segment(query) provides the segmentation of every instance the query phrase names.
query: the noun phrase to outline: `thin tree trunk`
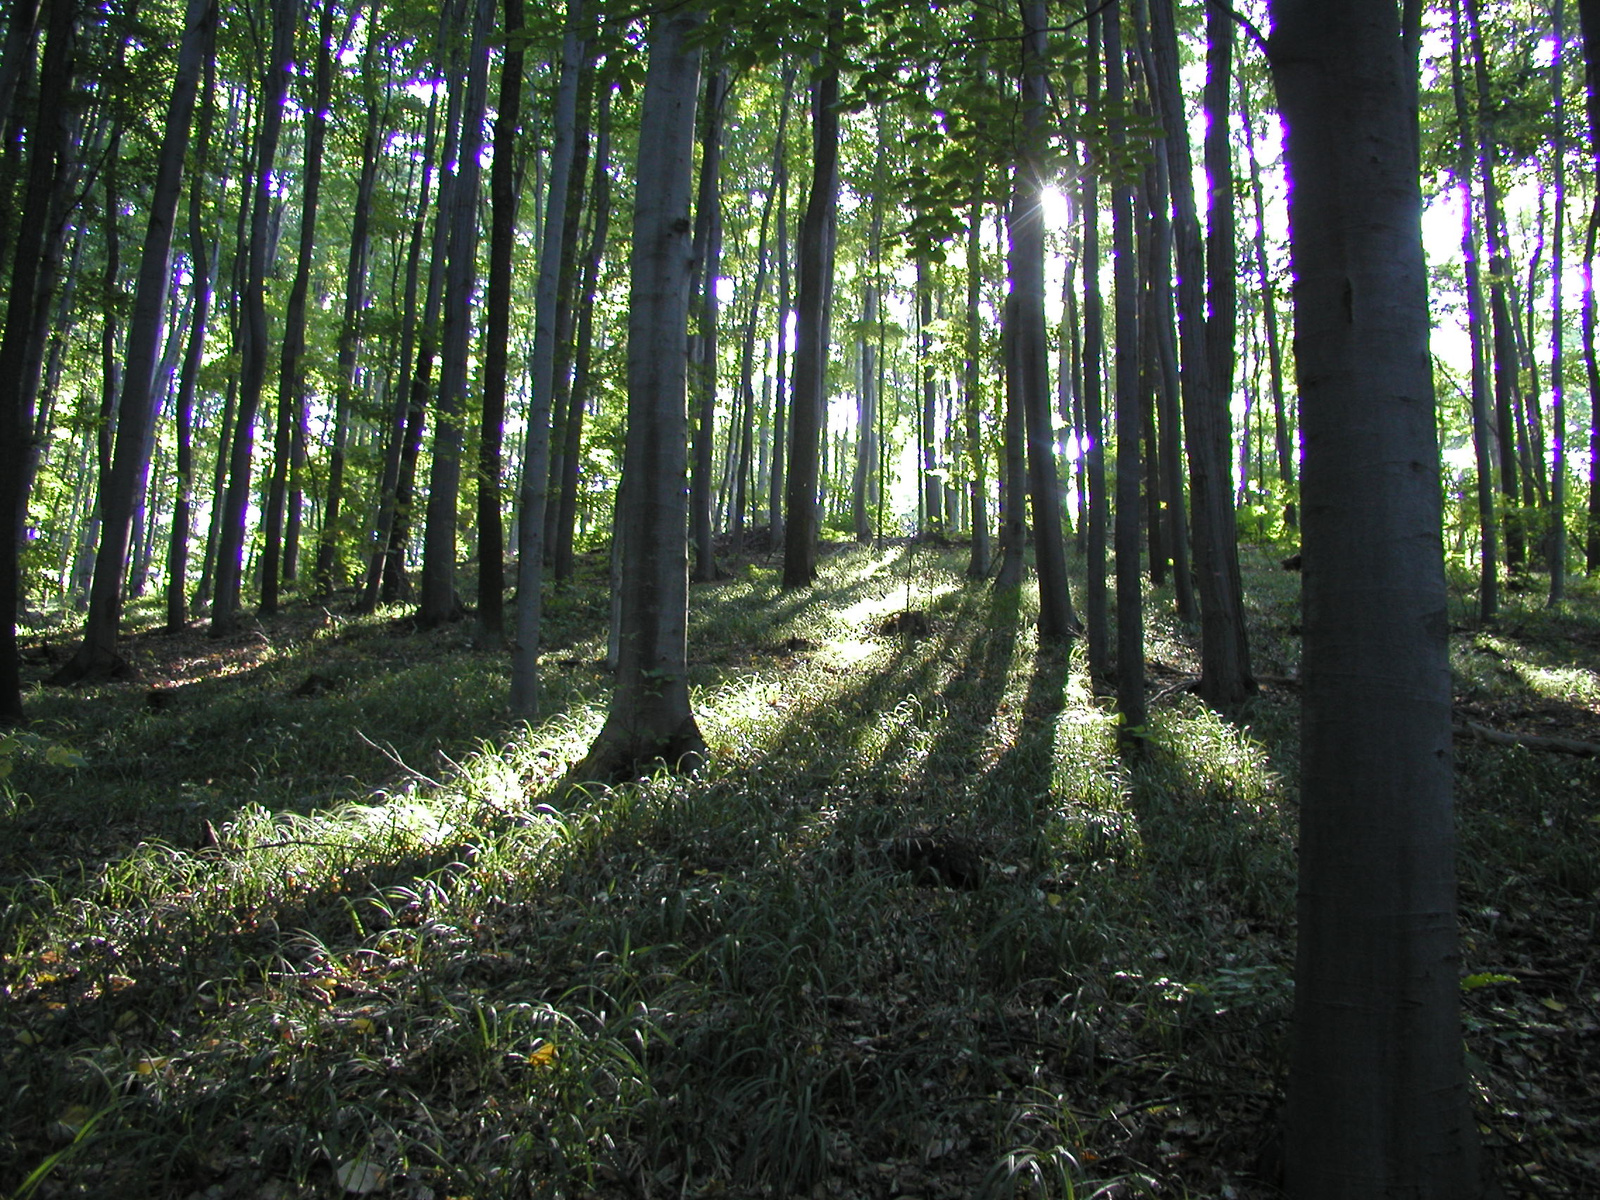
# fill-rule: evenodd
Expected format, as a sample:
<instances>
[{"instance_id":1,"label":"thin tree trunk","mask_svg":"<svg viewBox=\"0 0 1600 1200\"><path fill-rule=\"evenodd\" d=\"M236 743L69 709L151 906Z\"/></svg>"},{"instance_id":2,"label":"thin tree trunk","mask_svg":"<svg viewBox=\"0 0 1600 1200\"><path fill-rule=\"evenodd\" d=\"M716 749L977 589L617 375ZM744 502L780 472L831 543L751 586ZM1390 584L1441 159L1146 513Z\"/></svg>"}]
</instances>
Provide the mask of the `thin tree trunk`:
<instances>
[{"instance_id":1,"label":"thin tree trunk","mask_svg":"<svg viewBox=\"0 0 1600 1200\"><path fill-rule=\"evenodd\" d=\"M553 577L558 581L569 579L572 574L585 409L591 392L594 331L594 302L597 294L611 215L610 145L612 114L612 85L608 78L601 83L591 199L592 229L584 266L578 309L578 330L574 361L574 374L567 418L563 425L564 446L561 461L561 476L557 502L556 538L551 556Z\"/></svg>"},{"instance_id":2,"label":"thin tree trunk","mask_svg":"<svg viewBox=\"0 0 1600 1200\"><path fill-rule=\"evenodd\" d=\"M440 341L440 367L424 538L424 553L419 619L424 626L437 626L458 619L463 610L456 589L457 515L469 353L472 333L472 297L476 287L480 161L488 85L488 38L493 22L494 0L476 0L472 18L462 111L460 145L449 224L443 326Z\"/></svg>"},{"instance_id":3,"label":"thin tree trunk","mask_svg":"<svg viewBox=\"0 0 1600 1200\"><path fill-rule=\"evenodd\" d=\"M1473 141L1464 83L1460 2L1455 0L1452 5L1452 88L1458 131L1457 177L1463 194L1462 251L1465 269L1468 329L1471 358L1471 398L1477 477L1477 500L1480 539L1479 620L1487 624L1497 617L1499 602L1499 524L1496 513L1495 452L1497 433L1489 385L1479 247L1473 210Z\"/></svg>"},{"instance_id":4,"label":"thin tree trunk","mask_svg":"<svg viewBox=\"0 0 1600 1200\"><path fill-rule=\"evenodd\" d=\"M785 550L783 585L787 590L811 586L817 574L821 440L826 420L826 377L839 179L839 76L837 56L843 18L841 9L827 10L827 49L812 83L813 177L799 240L798 261L799 284L790 443L791 453L786 486Z\"/></svg>"},{"instance_id":5,"label":"thin tree trunk","mask_svg":"<svg viewBox=\"0 0 1600 1200\"><path fill-rule=\"evenodd\" d=\"M1095 681L1107 681L1112 672L1106 578L1107 496L1104 450L1103 384L1104 320L1100 280L1100 185L1098 165L1090 157L1085 163L1082 176L1082 202L1084 279L1084 425L1083 430L1088 496L1086 540L1087 576L1085 605L1087 656L1090 675ZM1101 26L1105 19L1096 0L1085 0L1090 10L1087 35L1090 49L1086 59L1086 121L1092 129L1100 122L1100 49L1103 44Z\"/></svg>"},{"instance_id":6,"label":"thin tree trunk","mask_svg":"<svg viewBox=\"0 0 1600 1200\"><path fill-rule=\"evenodd\" d=\"M1282 499L1285 526L1291 531L1297 529L1298 519L1295 496L1295 459L1284 393L1282 359L1275 288L1268 261L1266 242L1264 190L1262 186L1246 72L1242 69L1238 72L1240 113L1243 122L1255 221L1253 245L1263 317L1273 406L1274 439L1279 481L1284 491Z\"/></svg>"},{"instance_id":7,"label":"thin tree trunk","mask_svg":"<svg viewBox=\"0 0 1600 1200\"><path fill-rule=\"evenodd\" d=\"M1138 753L1146 722L1143 591L1141 564L1140 490L1142 471L1140 444L1143 421L1140 370L1139 292L1134 247L1134 188L1126 175L1113 185L1113 255L1115 286L1117 477L1117 500L1114 535L1117 608L1117 693L1126 753ZM1113 9L1103 18L1106 71L1106 104L1115 115L1126 111L1120 13ZM1119 156L1126 150L1127 136L1121 119L1112 126L1112 147Z\"/></svg>"},{"instance_id":8,"label":"thin tree trunk","mask_svg":"<svg viewBox=\"0 0 1600 1200\"><path fill-rule=\"evenodd\" d=\"M479 566L476 640L480 648L496 648L504 638L504 557L502 456L512 295L512 265L518 210L516 159L524 65L522 0L502 0L505 46L501 69L490 186L492 215L485 313L484 377L477 478L477 511Z\"/></svg>"},{"instance_id":9,"label":"thin tree trunk","mask_svg":"<svg viewBox=\"0 0 1600 1200\"><path fill-rule=\"evenodd\" d=\"M966 304L965 355L963 381L963 404L966 442L971 465L971 548L966 573L968 578L981 579L988 574L991 556L987 489L987 453L983 441L981 421L982 399L982 362L981 300L982 278L981 246L983 171L974 185L970 207L966 246Z\"/></svg>"},{"instance_id":10,"label":"thin tree trunk","mask_svg":"<svg viewBox=\"0 0 1600 1200\"><path fill-rule=\"evenodd\" d=\"M215 637L232 633L237 628L244 563L245 530L251 478L255 423L266 375L267 323L264 292L272 243L269 227L272 202L272 177L293 55L294 35L299 22L300 0L274 0L272 50L262 81L261 125L257 138L248 258L242 291L241 358L239 398L230 461L229 480L219 534L215 592L210 628Z\"/></svg>"},{"instance_id":11,"label":"thin tree trunk","mask_svg":"<svg viewBox=\"0 0 1600 1200\"><path fill-rule=\"evenodd\" d=\"M549 475L550 416L555 377L556 323L564 228L576 139L576 116L586 18L583 0L568 0L554 120L554 134L537 284L533 368L520 492L518 539L516 628L511 668L510 707L514 715L525 718L537 715L539 704L537 657L542 615L543 537ZM662 28L677 31L679 26L669 22Z\"/></svg>"},{"instance_id":12,"label":"thin tree trunk","mask_svg":"<svg viewBox=\"0 0 1600 1200\"><path fill-rule=\"evenodd\" d=\"M370 230L369 216L376 183L379 147L380 87L374 77L379 39L370 34L361 73L366 89L367 115L345 278L345 295L338 346L334 423L328 461L327 493L313 569L314 587L325 596L344 583L344 565L341 551L346 459L351 410L357 383L357 365L361 344L363 316L366 307Z\"/></svg>"},{"instance_id":13,"label":"thin tree trunk","mask_svg":"<svg viewBox=\"0 0 1600 1200\"><path fill-rule=\"evenodd\" d=\"M690 490L691 530L694 547L692 581L709 582L723 576L716 562L713 541L713 476L718 367L719 304L716 289L720 268L722 229L720 173L723 116L727 89L727 73L718 65L707 73L702 112L702 157L695 225L696 286L692 283L691 301L698 304L698 336L690 340L694 379L691 389L696 412Z\"/></svg>"},{"instance_id":14,"label":"thin tree trunk","mask_svg":"<svg viewBox=\"0 0 1600 1200\"><path fill-rule=\"evenodd\" d=\"M1563 1L1553 0L1555 50L1551 67L1552 111L1555 130L1552 138L1553 178L1553 223L1551 265L1551 377L1552 411L1549 567L1550 571L1549 606L1559 606L1565 598L1567 543L1566 519L1567 423L1564 380L1563 286L1565 219L1565 114L1563 81L1565 36Z\"/></svg>"},{"instance_id":15,"label":"thin tree trunk","mask_svg":"<svg viewBox=\"0 0 1600 1200\"><path fill-rule=\"evenodd\" d=\"M296 269L286 306L280 359L273 462L264 517L260 611L269 614L278 610L280 584L294 581L294 556L285 544L285 525L291 483L299 493L297 458L303 456L303 418L305 379L302 365L306 344L306 312L314 254L328 108L331 92L335 6L332 0L322 0L312 91L305 118L302 202ZM298 510L289 519L298 532Z\"/></svg>"}]
</instances>

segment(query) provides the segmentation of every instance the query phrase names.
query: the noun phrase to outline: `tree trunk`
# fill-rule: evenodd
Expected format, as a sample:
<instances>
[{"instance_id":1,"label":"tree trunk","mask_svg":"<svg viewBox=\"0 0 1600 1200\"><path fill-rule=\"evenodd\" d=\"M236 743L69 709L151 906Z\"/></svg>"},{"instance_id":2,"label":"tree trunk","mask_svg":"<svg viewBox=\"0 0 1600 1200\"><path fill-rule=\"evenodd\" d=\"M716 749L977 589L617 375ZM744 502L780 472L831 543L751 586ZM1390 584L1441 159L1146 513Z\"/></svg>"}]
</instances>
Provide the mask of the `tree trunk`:
<instances>
[{"instance_id":1,"label":"tree trunk","mask_svg":"<svg viewBox=\"0 0 1600 1200\"><path fill-rule=\"evenodd\" d=\"M16 232L4 330L0 337L0 481L0 725L20 722L23 712L15 623L21 598L19 543L14 533L23 519L28 499L22 488L25 449L31 434L31 395L23 364L38 305L49 301L35 293L58 161L67 146L68 96L74 69L76 4L50 0L45 45L42 57L35 137L31 140L25 192Z\"/></svg>"},{"instance_id":2,"label":"tree trunk","mask_svg":"<svg viewBox=\"0 0 1600 1200\"><path fill-rule=\"evenodd\" d=\"M1521 503L1515 417L1518 401L1518 364L1506 285L1510 268L1505 243L1505 230L1497 176L1498 157L1489 116L1496 111L1491 93L1488 66L1479 30L1478 0L1466 0L1467 31L1474 62L1477 97L1478 170L1484 198L1484 224L1490 261L1489 292L1493 347L1495 411L1500 460L1500 490L1505 503L1501 514L1504 525L1506 566L1513 573L1526 565L1525 517Z\"/></svg>"},{"instance_id":3,"label":"tree trunk","mask_svg":"<svg viewBox=\"0 0 1600 1200\"><path fill-rule=\"evenodd\" d=\"M1143 419L1140 374L1137 267L1133 239L1133 185L1126 175L1113 185L1113 256L1115 285L1117 497L1114 537L1117 613L1117 693L1126 753L1137 753L1146 723L1143 590L1141 566L1140 490L1142 469L1140 447ZM1126 148L1124 67L1119 13L1113 9L1103 18L1106 71L1106 102L1112 113L1119 115L1111 130L1113 151L1120 157Z\"/></svg>"},{"instance_id":4,"label":"tree trunk","mask_svg":"<svg viewBox=\"0 0 1600 1200\"><path fill-rule=\"evenodd\" d=\"M1264 325L1273 406L1274 442L1280 486L1284 489L1283 512L1285 526L1293 532L1298 525L1295 491L1295 457L1283 387L1282 358L1275 287L1267 256L1264 194L1256 148L1254 122L1246 74L1241 68L1239 75L1240 113L1243 121L1255 220L1253 246Z\"/></svg>"},{"instance_id":5,"label":"tree trunk","mask_svg":"<svg viewBox=\"0 0 1600 1200\"><path fill-rule=\"evenodd\" d=\"M213 288L220 252L220 241L208 243L204 223L204 193L214 112L215 54L206 54L205 79L200 94L201 105L195 148L195 170L190 182L188 225L194 309L175 406L175 493L168 554L167 607L166 632L175 634L186 628L189 617L186 587L194 480L192 433L193 403L204 352Z\"/></svg>"},{"instance_id":6,"label":"tree trunk","mask_svg":"<svg viewBox=\"0 0 1600 1200\"><path fill-rule=\"evenodd\" d=\"M590 203L592 224L589 247L585 258L578 307L578 326L572 389L563 434L564 441L555 528L555 541L551 556L553 577L558 581L569 579L572 573L585 409L591 392L594 327L594 301L598 290L611 214L610 140L612 119L611 82L606 78L600 85L599 108Z\"/></svg>"},{"instance_id":7,"label":"tree trunk","mask_svg":"<svg viewBox=\"0 0 1600 1200\"><path fill-rule=\"evenodd\" d=\"M1211 157L1218 159L1213 190L1213 285L1229 330L1207 335L1204 253L1193 191L1190 149L1178 76L1177 42L1172 0L1153 0L1151 8L1158 102L1164 126L1173 202L1181 365L1180 384L1190 472L1193 541L1201 615L1202 698L1214 708L1230 712L1255 691L1244 630L1228 457L1227 397L1215 389L1232 377L1232 300L1223 276L1233 272L1232 238L1223 228L1232 224L1232 173L1226 143L1227 86L1212 86L1220 106L1212 124L1222 144L1213 143ZM1208 343L1230 359L1213 371ZM1211 72L1225 72L1219 49Z\"/></svg>"},{"instance_id":8,"label":"tree trunk","mask_svg":"<svg viewBox=\"0 0 1600 1200\"><path fill-rule=\"evenodd\" d=\"M817 575L821 439L826 417L826 378L839 178L839 76L837 55L843 17L840 8L827 10L827 49L812 83L813 175L798 247L799 296L797 305L789 467L786 486L785 551L782 586L787 589L810 587Z\"/></svg>"},{"instance_id":9,"label":"tree trunk","mask_svg":"<svg viewBox=\"0 0 1600 1200\"><path fill-rule=\"evenodd\" d=\"M718 368L718 338L719 304L716 289L720 268L722 229L720 174L723 117L727 88L727 74L719 65L707 73L702 113L702 157L695 223L696 286L692 285L691 303L698 301L698 336L692 339L690 352L694 378L691 393L696 412L690 489L691 529L694 549L693 582L711 582L722 576L715 559L713 540L713 477Z\"/></svg>"},{"instance_id":10,"label":"tree trunk","mask_svg":"<svg viewBox=\"0 0 1600 1200\"><path fill-rule=\"evenodd\" d=\"M565 222L576 137L576 114L586 18L583 0L569 0L554 118L555 140L552 149L537 282L533 368L521 482L518 533L516 630L511 669L510 706L514 715L527 718L537 714L539 703L537 658L542 612L543 543L549 472L551 400L555 383L556 322Z\"/></svg>"},{"instance_id":11,"label":"tree trunk","mask_svg":"<svg viewBox=\"0 0 1600 1200\"><path fill-rule=\"evenodd\" d=\"M245 525L250 495L255 422L265 381L267 345L265 285L273 243L269 228L273 195L272 175L293 58L294 35L299 22L300 0L274 0L272 50L262 81L261 125L257 138L248 257L241 298L241 362L239 396L223 517L219 532L215 596L212 607L211 632L215 637L232 633L237 627L244 562Z\"/></svg>"},{"instance_id":12,"label":"tree trunk","mask_svg":"<svg viewBox=\"0 0 1600 1200\"><path fill-rule=\"evenodd\" d=\"M333 0L324 0L317 32L317 57L311 97L306 108L301 219L296 269L286 305L280 360L273 463L264 518L260 611L267 614L277 612L280 584L293 581L292 556L285 553L284 529L291 481L299 492L296 443L303 418L305 378L302 363L305 351L306 311L314 253L328 107L331 93L335 8Z\"/></svg>"},{"instance_id":13,"label":"tree trunk","mask_svg":"<svg viewBox=\"0 0 1600 1200\"><path fill-rule=\"evenodd\" d=\"M475 0L467 62L458 163L449 222L443 328L440 341L440 368L424 539L424 553L419 619L425 627L441 625L459 618L463 610L455 586L457 540L456 529L464 417L472 327L472 298L476 285L480 160L488 85L488 38L493 22L494 0Z\"/></svg>"},{"instance_id":14,"label":"tree trunk","mask_svg":"<svg viewBox=\"0 0 1600 1200\"><path fill-rule=\"evenodd\" d=\"M1553 219L1551 277L1551 331L1552 453L1549 519L1549 606L1559 606L1565 598L1567 544L1566 519L1567 424L1564 379L1563 324L1563 287L1565 219L1565 116L1563 78L1564 68L1564 16L1562 0L1555 0L1553 7L1555 50L1551 67L1552 111L1555 128L1550 149L1553 160Z\"/></svg>"},{"instance_id":15,"label":"tree trunk","mask_svg":"<svg viewBox=\"0 0 1600 1200\"><path fill-rule=\"evenodd\" d=\"M1471 401L1477 474L1477 499L1480 539L1479 620L1492 623L1498 613L1499 525L1496 514L1495 451L1497 434L1489 385L1479 247L1473 208L1474 158L1472 128L1466 100L1462 59L1463 42L1459 0L1452 4L1452 88L1458 131L1457 178L1463 194L1462 252L1465 270L1467 322L1471 357Z\"/></svg>"},{"instance_id":16,"label":"tree trunk","mask_svg":"<svg viewBox=\"0 0 1600 1200\"><path fill-rule=\"evenodd\" d=\"M484 380L477 476L478 572L476 642L483 649L499 647L504 635L504 557L502 456L512 295L512 268L518 209L516 157L524 65L522 0L502 0L504 45L494 137L490 189L492 211L485 313Z\"/></svg>"},{"instance_id":17,"label":"tree trunk","mask_svg":"<svg viewBox=\"0 0 1600 1200\"><path fill-rule=\"evenodd\" d=\"M982 354L981 307L982 271L981 246L983 175L975 181L969 213L966 249L966 302L965 355L963 381L963 404L967 450L971 466L971 547L966 573L968 578L983 579L989 571L991 554L988 509L987 451L983 440L981 420L982 402Z\"/></svg>"},{"instance_id":18,"label":"tree trunk","mask_svg":"<svg viewBox=\"0 0 1600 1200\"><path fill-rule=\"evenodd\" d=\"M368 107L345 278L345 296L338 344L334 423L328 461L327 493L313 570L314 586L320 594L329 594L344 582L344 564L341 550L346 458L352 404L357 384L357 366L367 294L370 215L377 174L381 105L378 99L381 84L373 78L379 39L370 35L361 72Z\"/></svg>"},{"instance_id":19,"label":"tree trunk","mask_svg":"<svg viewBox=\"0 0 1600 1200\"><path fill-rule=\"evenodd\" d=\"M1059 640L1072 636L1078 629L1067 578L1054 434L1054 406L1049 381L1045 325L1044 223L1041 193L1048 136L1044 119L1047 100L1047 21L1044 0L1027 0L1023 5L1022 138L1009 217L1011 301L1006 313L1017 321L1012 353L1027 426L1028 468L1032 507L1035 561L1040 597L1039 634L1042 639Z\"/></svg>"},{"instance_id":20,"label":"tree trunk","mask_svg":"<svg viewBox=\"0 0 1600 1200\"><path fill-rule=\"evenodd\" d=\"M378 489L379 502L366 577L356 608L358 612L373 612L389 580L401 573L404 539L399 533L409 502L411 489L406 468L408 458L414 465L416 444L420 443L424 384L412 386L413 358L418 341L417 298L420 279L420 259L437 138L437 98L429 106L421 167L420 191L406 258L404 290L401 302L400 363L396 378L392 415L388 423L385 456ZM432 259L424 315L423 343L432 346L426 329L436 318L443 264L443 255L436 252ZM444 206L446 194L441 184L440 207ZM447 128L447 141L453 141L453 133ZM425 352L431 364L431 348ZM399 597L382 596L386 601Z\"/></svg>"},{"instance_id":21,"label":"tree trunk","mask_svg":"<svg viewBox=\"0 0 1600 1200\"><path fill-rule=\"evenodd\" d=\"M1592 575L1600 566L1600 367L1595 348L1595 306L1593 276L1596 225L1600 220L1600 196L1596 197L1586 236L1584 267L1584 294L1582 306L1583 342L1590 397L1588 524L1585 546L1586 571ZM1586 112L1592 156L1600 169L1600 0L1578 0L1584 59Z\"/></svg>"},{"instance_id":22,"label":"tree trunk","mask_svg":"<svg viewBox=\"0 0 1600 1200\"><path fill-rule=\"evenodd\" d=\"M1299 927L1287 1137L1288 1186L1294 1200L1352 1197L1467 1200L1480 1194L1460 1028L1451 775L1450 685L1439 463L1429 352L1429 315L1421 237L1415 59L1390 0L1356 0L1340 5L1274 0L1272 55L1287 136L1297 355L1305 452L1302 487L1304 617Z\"/></svg>"},{"instance_id":23,"label":"tree trunk","mask_svg":"<svg viewBox=\"0 0 1600 1200\"><path fill-rule=\"evenodd\" d=\"M1086 156L1082 177L1084 325L1083 448L1088 496L1085 548L1087 553L1086 614L1087 659L1091 678L1105 682L1112 675L1106 581L1107 491L1104 454L1103 378L1104 319L1100 280L1100 184L1098 163ZM1090 127L1099 126L1101 105L1100 92L1101 25L1105 19L1096 0L1086 0L1090 10L1087 36L1090 49L1086 59L1086 120Z\"/></svg>"},{"instance_id":24,"label":"tree trunk","mask_svg":"<svg viewBox=\"0 0 1600 1200\"><path fill-rule=\"evenodd\" d=\"M689 203L699 67L698 14L681 10L652 20L649 62L643 95L636 178L653 181L636 195L633 225L628 355L628 428L617 526L622 539L617 679L606 722L575 777L615 779L652 760L683 767L700 761L706 748L690 706L687 672L687 497L686 334L691 262Z\"/></svg>"}]
</instances>

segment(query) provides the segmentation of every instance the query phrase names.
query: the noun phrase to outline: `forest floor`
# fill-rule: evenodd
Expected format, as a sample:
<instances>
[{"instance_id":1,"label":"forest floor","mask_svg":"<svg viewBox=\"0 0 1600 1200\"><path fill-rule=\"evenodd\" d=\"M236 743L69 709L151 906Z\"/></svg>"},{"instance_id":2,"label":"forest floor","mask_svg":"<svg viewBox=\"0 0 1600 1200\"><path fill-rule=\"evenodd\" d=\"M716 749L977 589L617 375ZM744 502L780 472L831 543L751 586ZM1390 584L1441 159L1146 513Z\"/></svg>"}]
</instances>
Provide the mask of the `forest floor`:
<instances>
[{"instance_id":1,"label":"forest floor","mask_svg":"<svg viewBox=\"0 0 1600 1200\"><path fill-rule=\"evenodd\" d=\"M562 794L555 787L603 719L606 592L600 560L546 604L543 719L531 727L507 719L507 654L474 648L470 624L424 632L396 612L358 619L337 602L300 602L228 639L154 633L155 611L136 611L126 649L142 680L29 694L30 725L0 739L0 1192L12 1197L760 1197L1274 1197L1291 988L1297 747L1298 581L1271 546L1246 551L1250 633L1262 693L1230 724L1193 697L1197 633L1170 618L1170 593L1150 592L1151 718L1138 765L1123 764L1111 702L1090 688L1080 648L1037 645L1031 603L963 579L961 550L902 545L832 552L812 593L783 593L774 563L742 563L732 581L693 591L690 635L696 710L712 756L702 773ZM1469 623L1465 583L1453 599L1465 1022L1487 1165L1508 1197L1600 1196L1600 760L1495 742L1470 730L1600 742L1600 601L1588 586L1559 614L1522 592L1493 629ZM71 651L72 629L42 624L26 640L35 680Z\"/></svg>"}]
</instances>

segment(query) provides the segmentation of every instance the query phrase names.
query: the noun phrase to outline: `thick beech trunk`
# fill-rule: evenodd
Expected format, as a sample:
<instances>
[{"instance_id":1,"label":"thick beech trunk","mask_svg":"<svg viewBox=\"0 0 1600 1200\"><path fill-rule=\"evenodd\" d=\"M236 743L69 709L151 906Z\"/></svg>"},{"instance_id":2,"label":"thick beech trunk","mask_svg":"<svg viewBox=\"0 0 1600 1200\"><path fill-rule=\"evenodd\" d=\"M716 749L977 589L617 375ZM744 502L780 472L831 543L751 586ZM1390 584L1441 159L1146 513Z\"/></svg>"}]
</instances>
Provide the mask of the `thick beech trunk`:
<instances>
[{"instance_id":1,"label":"thick beech trunk","mask_svg":"<svg viewBox=\"0 0 1600 1200\"><path fill-rule=\"evenodd\" d=\"M1299 928L1287 1135L1288 1189L1294 1200L1346 1199L1468 1200L1480 1194L1460 1028L1451 776L1450 681L1438 450L1429 351L1429 315L1421 240L1415 67L1392 0L1352 0L1340 5L1274 0L1273 62L1287 131L1297 356L1305 452L1303 478L1304 627Z\"/></svg>"},{"instance_id":2,"label":"thick beech trunk","mask_svg":"<svg viewBox=\"0 0 1600 1200\"><path fill-rule=\"evenodd\" d=\"M689 210L699 59L697 14L680 10L651 22L649 61L641 109L637 178L653 181L636 195L633 227L628 352L628 428L617 524L623 551L616 587L619 594L617 676L607 720L575 778L618 778L653 760L676 766L698 762L706 748L690 706L687 672L687 313L692 257Z\"/></svg>"}]
</instances>

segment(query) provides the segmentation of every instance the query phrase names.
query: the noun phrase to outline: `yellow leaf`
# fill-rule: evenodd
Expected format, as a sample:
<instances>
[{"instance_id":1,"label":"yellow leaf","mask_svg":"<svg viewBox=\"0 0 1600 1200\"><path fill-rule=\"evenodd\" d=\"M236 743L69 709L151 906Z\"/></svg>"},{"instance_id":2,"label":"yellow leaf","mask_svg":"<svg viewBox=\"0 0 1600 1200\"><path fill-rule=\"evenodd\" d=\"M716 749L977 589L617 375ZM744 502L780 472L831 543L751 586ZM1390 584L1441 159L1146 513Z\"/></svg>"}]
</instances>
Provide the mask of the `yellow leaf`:
<instances>
[{"instance_id":1,"label":"yellow leaf","mask_svg":"<svg viewBox=\"0 0 1600 1200\"><path fill-rule=\"evenodd\" d=\"M166 1067L171 1060L167 1056L157 1058L142 1058L135 1066L136 1073L143 1076L147 1076Z\"/></svg>"},{"instance_id":2,"label":"yellow leaf","mask_svg":"<svg viewBox=\"0 0 1600 1200\"><path fill-rule=\"evenodd\" d=\"M375 1024L370 1018L364 1017L357 1017L351 1023L351 1027L354 1032L365 1034L373 1032L375 1028Z\"/></svg>"},{"instance_id":3,"label":"yellow leaf","mask_svg":"<svg viewBox=\"0 0 1600 1200\"><path fill-rule=\"evenodd\" d=\"M120 1031L126 1030L137 1022L138 1017L135 1012L128 1010L120 1014L115 1023L115 1028Z\"/></svg>"},{"instance_id":4,"label":"yellow leaf","mask_svg":"<svg viewBox=\"0 0 1600 1200\"><path fill-rule=\"evenodd\" d=\"M36 1033L27 1029L19 1029L15 1035L15 1041L19 1044L25 1046L34 1046L39 1044L41 1040L40 1036Z\"/></svg>"},{"instance_id":5,"label":"yellow leaf","mask_svg":"<svg viewBox=\"0 0 1600 1200\"><path fill-rule=\"evenodd\" d=\"M1567 1005L1552 998L1547 997L1542 1000L1542 1004L1548 1009L1553 1012L1561 1013L1567 1011Z\"/></svg>"},{"instance_id":6,"label":"yellow leaf","mask_svg":"<svg viewBox=\"0 0 1600 1200\"><path fill-rule=\"evenodd\" d=\"M531 1053L528 1060L530 1065L543 1067L552 1065L556 1059L557 1051L553 1043L545 1043Z\"/></svg>"}]
</instances>

